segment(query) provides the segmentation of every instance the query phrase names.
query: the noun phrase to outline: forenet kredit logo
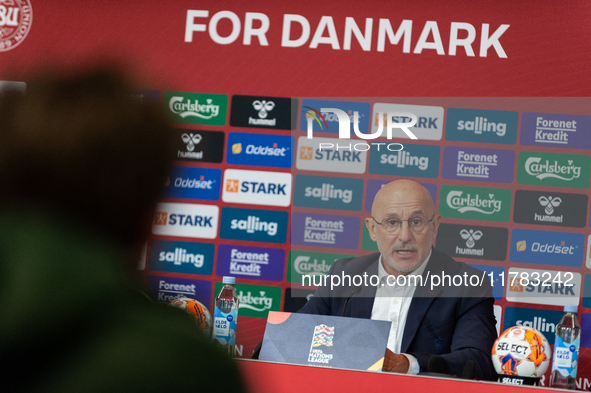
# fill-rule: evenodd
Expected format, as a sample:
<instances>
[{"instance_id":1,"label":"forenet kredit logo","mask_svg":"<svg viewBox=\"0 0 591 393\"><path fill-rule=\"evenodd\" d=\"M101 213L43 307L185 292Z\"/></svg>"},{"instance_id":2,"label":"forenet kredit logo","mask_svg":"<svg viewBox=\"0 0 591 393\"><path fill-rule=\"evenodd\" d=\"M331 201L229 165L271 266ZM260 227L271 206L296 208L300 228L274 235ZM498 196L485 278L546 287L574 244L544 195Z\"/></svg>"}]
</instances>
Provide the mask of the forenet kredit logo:
<instances>
[{"instance_id":1,"label":"forenet kredit logo","mask_svg":"<svg viewBox=\"0 0 591 393\"><path fill-rule=\"evenodd\" d=\"M0 3L0 52L7 51L13 49L23 42L30 30L32 22L32 9L30 0L2 0Z\"/></svg>"}]
</instances>

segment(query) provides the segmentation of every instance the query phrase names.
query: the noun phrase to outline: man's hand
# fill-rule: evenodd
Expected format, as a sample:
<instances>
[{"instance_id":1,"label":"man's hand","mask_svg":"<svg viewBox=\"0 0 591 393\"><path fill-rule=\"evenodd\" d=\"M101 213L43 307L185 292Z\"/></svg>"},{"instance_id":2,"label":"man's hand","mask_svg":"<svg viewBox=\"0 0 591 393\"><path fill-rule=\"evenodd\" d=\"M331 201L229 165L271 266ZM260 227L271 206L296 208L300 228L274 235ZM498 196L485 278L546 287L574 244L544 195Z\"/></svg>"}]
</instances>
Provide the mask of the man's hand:
<instances>
[{"instance_id":1,"label":"man's hand","mask_svg":"<svg viewBox=\"0 0 591 393\"><path fill-rule=\"evenodd\" d=\"M382 371L388 372L407 373L409 368L409 362L407 357L401 354L395 354L390 350L386 348L386 352L382 369Z\"/></svg>"}]
</instances>

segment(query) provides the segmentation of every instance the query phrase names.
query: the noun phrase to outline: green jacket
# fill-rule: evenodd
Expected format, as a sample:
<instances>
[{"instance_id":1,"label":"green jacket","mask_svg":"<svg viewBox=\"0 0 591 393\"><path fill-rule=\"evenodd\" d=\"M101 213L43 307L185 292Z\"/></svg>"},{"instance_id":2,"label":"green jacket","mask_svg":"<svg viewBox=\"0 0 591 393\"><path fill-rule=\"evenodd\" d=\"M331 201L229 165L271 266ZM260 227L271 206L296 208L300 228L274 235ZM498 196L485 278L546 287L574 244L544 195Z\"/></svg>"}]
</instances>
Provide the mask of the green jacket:
<instances>
[{"instance_id":1,"label":"green jacket","mask_svg":"<svg viewBox=\"0 0 591 393\"><path fill-rule=\"evenodd\" d=\"M36 212L16 213L13 211L0 213L0 392L169 392L177 393L208 391L241 392L243 388L235 364L199 332L192 318L180 310L153 303L125 284L122 266L127 262L122 251L93 232L53 215Z\"/></svg>"}]
</instances>

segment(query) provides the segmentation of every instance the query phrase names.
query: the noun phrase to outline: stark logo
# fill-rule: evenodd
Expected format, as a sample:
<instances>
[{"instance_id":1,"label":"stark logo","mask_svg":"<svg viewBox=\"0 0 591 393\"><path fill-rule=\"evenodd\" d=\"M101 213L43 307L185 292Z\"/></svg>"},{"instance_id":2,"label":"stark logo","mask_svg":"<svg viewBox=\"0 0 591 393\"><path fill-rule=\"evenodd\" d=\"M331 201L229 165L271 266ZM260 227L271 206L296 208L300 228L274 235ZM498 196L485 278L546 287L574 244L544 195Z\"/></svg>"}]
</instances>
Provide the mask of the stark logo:
<instances>
[{"instance_id":1,"label":"stark logo","mask_svg":"<svg viewBox=\"0 0 591 393\"><path fill-rule=\"evenodd\" d=\"M30 29L32 21L32 10L30 0L2 0L0 4L0 52L11 50L20 44L26 37Z\"/></svg>"},{"instance_id":2,"label":"stark logo","mask_svg":"<svg viewBox=\"0 0 591 393\"><path fill-rule=\"evenodd\" d=\"M313 154L313 148L311 147L302 146L301 148L300 146L300 159L305 160L312 160Z\"/></svg>"},{"instance_id":3,"label":"stark logo","mask_svg":"<svg viewBox=\"0 0 591 393\"><path fill-rule=\"evenodd\" d=\"M509 291L516 292L523 292L524 288L524 286L522 282L522 279L515 277L513 277L510 281Z\"/></svg>"},{"instance_id":4,"label":"stark logo","mask_svg":"<svg viewBox=\"0 0 591 393\"><path fill-rule=\"evenodd\" d=\"M236 193L238 192L239 184L239 180L233 179L227 179L226 182L226 192L231 192Z\"/></svg>"},{"instance_id":5,"label":"stark logo","mask_svg":"<svg viewBox=\"0 0 591 393\"><path fill-rule=\"evenodd\" d=\"M167 212L156 212L155 216L155 220L154 224L157 225L162 225L166 226L167 224Z\"/></svg>"},{"instance_id":6,"label":"stark logo","mask_svg":"<svg viewBox=\"0 0 591 393\"><path fill-rule=\"evenodd\" d=\"M324 130L320 118L328 130L325 114L332 111L338 120L339 126L339 139L351 139L351 121L353 124L353 131L357 137L366 140L379 138L384 130L383 123L380 122L377 130L371 134L363 134L359 129L359 111L353 111L353 118L351 119L349 114L341 109L335 108L321 108L320 112L312 107L303 106L310 110L305 112L307 121L307 139L313 139L313 121L315 120L320 126L321 130ZM387 112L387 123L386 125L387 139L392 139L392 135L393 129L398 128L402 130L410 139L419 139L408 129L417 123L417 117L413 113L407 112ZM392 119L397 119L401 118L408 119L408 122L397 122ZM380 116L379 112L377 115Z\"/></svg>"},{"instance_id":7,"label":"stark logo","mask_svg":"<svg viewBox=\"0 0 591 393\"><path fill-rule=\"evenodd\" d=\"M252 104L253 108L258 111L259 111L258 114L259 118L264 119L268 116L268 112L274 109L275 105L276 104L272 101L268 101L262 100L263 101L255 100Z\"/></svg>"},{"instance_id":8,"label":"stark logo","mask_svg":"<svg viewBox=\"0 0 591 393\"><path fill-rule=\"evenodd\" d=\"M190 152L194 150L196 145L200 143L203 137L199 134L188 134L184 133L181 137L183 141L186 145L187 151L191 151Z\"/></svg>"}]
</instances>

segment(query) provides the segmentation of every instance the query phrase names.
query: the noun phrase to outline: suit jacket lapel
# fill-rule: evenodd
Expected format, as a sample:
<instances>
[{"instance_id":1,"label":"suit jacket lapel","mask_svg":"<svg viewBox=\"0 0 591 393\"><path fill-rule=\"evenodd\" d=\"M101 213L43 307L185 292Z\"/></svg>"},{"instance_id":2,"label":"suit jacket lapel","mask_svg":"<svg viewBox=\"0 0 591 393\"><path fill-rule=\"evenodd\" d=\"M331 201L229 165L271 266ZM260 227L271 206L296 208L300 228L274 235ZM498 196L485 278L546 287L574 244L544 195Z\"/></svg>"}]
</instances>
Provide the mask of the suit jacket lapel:
<instances>
[{"instance_id":1,"label":"suit jacket lapel","mask_svg":"<svg viewBox=\"0 0 591 393\"><path fill-rule=\"evenodd\" d=\"M351 298L347 307L346 316L351 317L370 319L377 288L371 285L363 286L360 293ZM366 271L369 277L373 275L378 275L378 271L379 255L375 262L368 267Z\"/></svg>"},{"instance_id":2,"label":"suit jacket lapel","mask_svg":"<svg viewBox=\"0 0 591 393\"><path fill-rule=\"evenodd\" d=\"M415 291L408 313L401 345L401 353L406 353L417 333L424 316L427 312L431 305L442 289L438 286L431 290L429 285L424 282L422 286L418 286ZM430 270L430 275L439 274L442 268L440 259L438 258L436 250L432 248L432 254L427 266L423 273L424 281Z\"/></svg>"}]
</instances>

